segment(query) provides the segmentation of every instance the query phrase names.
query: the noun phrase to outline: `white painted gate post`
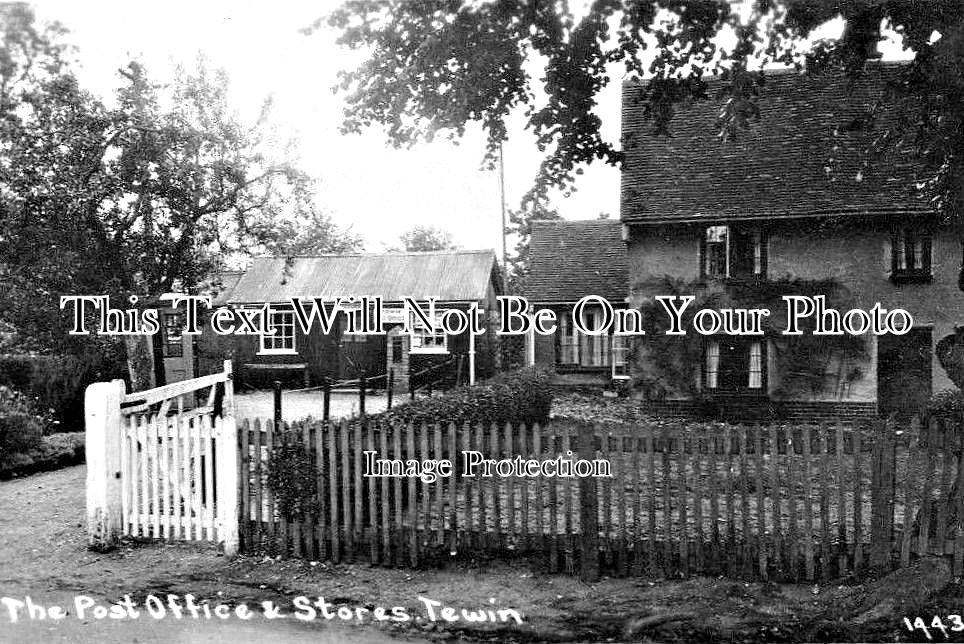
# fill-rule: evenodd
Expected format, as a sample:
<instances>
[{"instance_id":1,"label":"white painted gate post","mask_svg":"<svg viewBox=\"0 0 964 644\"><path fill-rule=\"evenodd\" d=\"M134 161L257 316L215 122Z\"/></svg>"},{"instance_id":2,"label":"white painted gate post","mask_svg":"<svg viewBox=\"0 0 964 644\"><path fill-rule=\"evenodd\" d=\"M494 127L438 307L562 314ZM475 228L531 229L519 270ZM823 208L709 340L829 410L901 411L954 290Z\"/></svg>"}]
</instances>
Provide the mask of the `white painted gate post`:
<instances>
[{"instance_id":1,"label":"white painted gate post","mask_svg":"<svg viewBox=\"0 0 964 644\"><path fill-rule=\"evenodd\" d=\"M122 473L121 454L122 438L121 403L126 392L124 380L90 384L85 393L85 449L87 472L86 490L88 546L97 549L106 549L116 545L122 531Z\"/></svg>"},{"instance_id":2,"label":"white painted gate post","mask_svg":"<svg viewBox=\"0 0 964 644\"><path fill-rule=\"evenodd\" d=\"M223 541L225 557L233 558L237 555L239 547L239 516L240 510L239 493L239 480L240 458L234 408L233 375L231 360L224 360L224 369L226 379L224 385L224 395L222 403L222 416L219 420L221 426L219 448L217 452L217 478L216 487L218 495L218 513L220 521L220 535Z\"/></svg>"}]
</instances>

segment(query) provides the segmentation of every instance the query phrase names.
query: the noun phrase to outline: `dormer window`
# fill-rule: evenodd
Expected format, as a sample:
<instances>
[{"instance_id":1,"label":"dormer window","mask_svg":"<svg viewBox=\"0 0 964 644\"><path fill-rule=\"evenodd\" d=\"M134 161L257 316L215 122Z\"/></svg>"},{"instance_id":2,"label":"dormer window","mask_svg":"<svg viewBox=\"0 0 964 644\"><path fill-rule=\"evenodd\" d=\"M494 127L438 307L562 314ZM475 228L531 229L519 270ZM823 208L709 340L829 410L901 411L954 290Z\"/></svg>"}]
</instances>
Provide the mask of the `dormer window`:
<instances>
[{"instance_id":1,"label":"dormer window","mask_svg":"<svg viewBox=\"0 0 964 644\"><path fill-rule=\"evenodd\" d=\"M913 228L901 228L892 233L891 244L891 279L899 283L905 283L929 281L931 277L932 253L932 241L930 233Z\"/></svg>"},{"instance_id":2,"label":"dormer window","mask_svg":"<svg viewBox=\"0 0 964 644\"><path fill-rule=\"evenodd\" d=\"M765 237L762 231L756 228L741 228L723 225L705 227L701 240L701 274L704 278L715 279L762 277L766 272L766 248Z\"/></svg>"}]
</instances>

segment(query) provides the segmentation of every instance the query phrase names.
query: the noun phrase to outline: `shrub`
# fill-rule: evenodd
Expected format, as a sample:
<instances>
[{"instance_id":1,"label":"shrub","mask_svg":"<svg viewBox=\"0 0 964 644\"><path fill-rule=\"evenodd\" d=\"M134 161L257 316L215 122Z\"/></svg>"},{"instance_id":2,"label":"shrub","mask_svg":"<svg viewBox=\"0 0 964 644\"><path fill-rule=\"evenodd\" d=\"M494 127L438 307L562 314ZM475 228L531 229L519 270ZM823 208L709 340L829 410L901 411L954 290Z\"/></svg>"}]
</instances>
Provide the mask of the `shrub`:
<instances>
[{"instance_id":1,"label":"shrub","mask_svg":"<svg viewBox=\"0 0 964 644\"><path fill-rule=\"evenodd\" d=\"M20 391L31 400L37 410L52 416L55 424L66 429L82 424L84 392L87 385L97 381L122 376L124 372L119 363L99 354L84 356L24 354L0 354L0 384Z\"/></svg>"},{"instance_id":2,"label":"shrub","mask_svg":"<svg viewBox=\"0 0 964 644\"><path fill-rule=\"evenodd\" d=\"M0 458L6 459L15 454L25 452L39 446L43 435L44 425L44 420L33 412L28 400L21 394L9 388L0 386Z\"/></svg>"},{"instance_id":3,"label":"shrub","mask_svg":"<svg viewBox=\"0 0 964 644\"><path fill-rule=\"evenodd\" d=\"M959 420L964 412L964 396L960 390L956 389L944 389L934 394L928 402L924 410L927 416L945 419L950 419Z\"/></svg>"},{"instance_id":4,"label":"shrub","mask_svg":"<svg viewBox=\"0 0 964 644\"><path fill-rule=\"evenodd\" d=\"M283 443L273 448L267 460L267 485L273 494L279 515L288 519L302 520L308 515L318 512L317 485L317 473L309 455L301 442L296 440L290 442L286 439Z\"/></svg>"},{"instance_id":5,"label":"shrub","mask_svg":"<svg viewBox=\"0 0 964 644\"><path fill-rule=\"evenodd\" d=\"M457 388L440 395L414 401L385 412L370 416L371 420L417 424L450 423L488 424L494 422L501 424L506 422L531 424L547 422L552 402L551 373L543 368L531 367L499 375L485 384Z\"/></svg>"},{"instance_id":6,"label":"shrub","mask_svg":"<svg viewBox=\"0 0 964 644\"><path fill-rule=\"evenodd\" d=\"M82 431L72 433L61 433L43 437L37 446L26 451L9 454L0 454L0 479L46 470L55 469L84 462L84 443L85 435Z\"/></svg>"}]
</instances>

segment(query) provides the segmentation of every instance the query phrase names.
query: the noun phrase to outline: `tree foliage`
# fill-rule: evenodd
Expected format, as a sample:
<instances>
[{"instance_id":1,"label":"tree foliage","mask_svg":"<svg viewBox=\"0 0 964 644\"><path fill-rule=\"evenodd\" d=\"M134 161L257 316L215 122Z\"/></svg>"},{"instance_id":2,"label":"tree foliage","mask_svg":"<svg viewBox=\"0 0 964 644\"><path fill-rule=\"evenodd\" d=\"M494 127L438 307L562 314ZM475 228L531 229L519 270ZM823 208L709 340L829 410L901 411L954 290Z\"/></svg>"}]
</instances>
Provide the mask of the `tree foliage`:
<instances>
[{"instance_id":1,"label":"tree foliage","mask_svg":"<svg viewBox=\"0 0 964 644\"><path fill-rule=\"evenodd\" d=\"M178 69L170 86L154 84L142 64L131 62L122 67L115 99L109 106L82 88L74 74L67 49L59 43L63 30L56 25L39 26L27 5L19 4L0 4L0 271L5 287L0 294L2 317L38 348L56 349L68 341L63 326L68 320L55 315L61 294L110 294L122 298L191 289L216 269L224 254L247 251L265 244L282 244L299 221L320 223L312 205L311 183L285 154L270 153L267 103L253 123L244 122L227 104L228 78L199 61L196 69ZM84 338L88 350L94 339Z\"/></svg>"},{"instance_id":2,"label":"tree foliage","mask_svg":"<svg viewBox=\"0 0 964 644\"><path fill-rule=\"evenodd\" d=\"M540 202L534 204L529 208L524 209L510 210L508 214L509 223L504 234L516 236L515 252L508 260L508 288L510 293L524 293L526 279L529 273L531 258L530 245L532 230L532 222L537 221L553 221L562 219L558 211Z\"/></svg>"},{"instance_id":3,"label":"tree foliage","mask_svg":"<svg viewBox=\"0 0 964 644\"><path fill-rule=\"evenodd\" d=\"M453 250L458 247L452 241L450 233L434 226L417 225L401 234L399 238L402 244L402 249L406 252L424 252Z\"/></svg>"},{"instance_id":4,"label":"tree foliage","mask_svg":"<svg viewBox=\"0 0 964 644\"><path fill-rule=\"evenodd\" d=\"M915 57L891 91L914 98L915 111L879 138L883 144L912 143L934 170L924 189L938 207L949 213L960 213L964 166L964 8L960 0L753 0L747 14L729 0L596 0L580 16L569 8L579 3L520 0L460 1L348 0L327 19L340 34L339 43L368 53L361 65L342 74L340 87L347 101L343 130L353 132L374 125L385 126L390 142L402 147L440 135L459 138L473 122L486 131L490 161L507 137L506 119L519 108L545 156L527 201L537 200L553 188L571 190L581 165L596 161L617 164L623 160L618 144L601 136L601 120L594 110L600 92L618 78L620 65L626 77L648 79L638 99L657 132L665 132L679 102L712 98L721 102L720 132L725 135L749 126L759 111L756 100L766 65L840 66L857 75L875 51L882 23L897 32ZM846 25L838 39L813 42L809 37L814 29L839 16ZM712 74L720 78L712 93L706 79ZM543 74L535 79L529 71L540 68Z\"/></svg>"}]
</instances>

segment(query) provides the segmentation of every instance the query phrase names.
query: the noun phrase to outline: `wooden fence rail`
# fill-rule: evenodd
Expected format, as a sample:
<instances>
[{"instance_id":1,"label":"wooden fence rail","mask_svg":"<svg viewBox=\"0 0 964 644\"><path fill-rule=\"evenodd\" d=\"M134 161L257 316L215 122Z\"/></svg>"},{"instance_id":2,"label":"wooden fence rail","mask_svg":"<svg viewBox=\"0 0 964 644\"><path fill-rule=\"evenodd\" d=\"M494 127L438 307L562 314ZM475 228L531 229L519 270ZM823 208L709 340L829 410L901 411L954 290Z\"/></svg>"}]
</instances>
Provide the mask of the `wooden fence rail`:
<instances>
[{"instance_id":1,"label":"wooden fence rail","mask_svg":"<svg viewBox=\"0 0 964 644\"><path fill-rule=\"evenodd\" d=\"M245 421L239 432L242 544L245 549L335 561L361 561L390 566L431 566L453 558L526 556L541 559L549 571L565 571L593 579L601 572L617 575L721 574L743 578L794 580L827 579L908 564L912 558L930 554L951 555L957 575L964 559L964 536L957 526L964 513L960 432L947 432L942 422L913 423L901 428L883 422L864 427L825 424L796 426L701 426L688 423L610 427L554 423L544 426L392 426L307 421L276 428L271 421ZM411 476L410 462L451 461L451 476ZM396 460L405 464L397 476L374 477L366 468L371 458ZM279 494L267 484L271 470L295 472ZM606 476L551 476L567 465ZM488 471L471 460L476 452L493 461ZM529 468L528 476L507 476L513 465Z\"/></svg>"}]
</instances>

